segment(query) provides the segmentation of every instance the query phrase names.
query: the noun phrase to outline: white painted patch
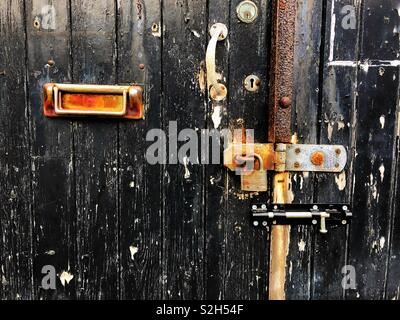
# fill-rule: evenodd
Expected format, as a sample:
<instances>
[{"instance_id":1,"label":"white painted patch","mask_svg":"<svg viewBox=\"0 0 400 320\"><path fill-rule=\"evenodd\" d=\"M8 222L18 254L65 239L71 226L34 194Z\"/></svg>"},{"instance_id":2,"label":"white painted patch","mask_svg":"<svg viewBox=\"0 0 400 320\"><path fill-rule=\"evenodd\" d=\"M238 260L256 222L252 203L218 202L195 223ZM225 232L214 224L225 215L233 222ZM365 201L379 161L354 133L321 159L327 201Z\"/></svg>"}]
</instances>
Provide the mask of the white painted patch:
<instances>
[{"instance_id":1,"label":"white painted patch","mask_svg":"<svg viewBox=\"0 0 400 320\"><path fill-rule=\"evenodd\" d=\"M47 5L43 7L42 6L41 13L42 17L41 22L41 28L47 30L55 30L57 26L56 23L56 10L54 6L52 5Z\"/></svg>"},{"instance_id":2,"label":"white painted patch","mask_svg":"<svg viewBox=\"0 0 400 320\"><path fill-rule=\"evenodd\" d=\"M383 114L380 118L380 120L381 128L384 129L385 127L385 117Z\"/></svg>"},{"instance_id":3,"label":"white painted patch","mask_svg":"<svg viewBox=\"0 0 400 320\"><path fill-rule=\"evenodd\" d=\"M189 179L191 176L191 174L188 168L189 163L189 159L186 155L183 159L185 170L184 178L187 179Z\"/></svg>"},{"instance_id":4,"label":"white painted patch","mask_svg":"<svg viewBox=\"0 0 400 320\"><path fill-rule=\"evenodd\" d=\"M66 271L63 271L59 277L61 282L64 287L65 287L65 285L70 283L70 282L74 277L75 276L70 273Z\"/></svg>"},{"instance_id":5,"label":"white painted patch","mask_svg":"<svg viewBox=\"0 0 400 320\"><path fill-rule=\"evenodd\" d=\"M306 247L306 244L304 240L302 239L298 244L299 250L300 252L304 252Z\"/></svg>"},{"instance_id":6,"label":"white painted patch","mask_svg":"<svg viewBox=\"0 0 400 320\"><path fill-rule=\"evenodd\" d=\"M131 256L131 260L134 260L134 256L138 253L139 249L137 248L139 247L131 246L129 247Z\"/></svg>"},{"instance_id":7,"label":"white painted patch","mask_svg":"<svg viewBox=\"0 0 400 320\"><path fill-rule=\"evenodd\" d=\"M359 64L355 61L332 61L328 63L329 68L330 67L332 66L343 67L355 67Z\"/></svg>"},{"instance_id":8,"label":"white painted patch","mask_svg":"<svg viewBox=\"0 0 400 320\"><path fill-rule=\"evenodd\" d=\"M367 59L363 62L359 61L342 60L332 61L328 62L328 66L347 67L356 67L360 66L360 67L363 71L368 72L370 68L376 68L395 67L399 67L400 65L400 60L377 60L371 61Z\"/></svg>"},{"instance_id":9,"label":"white painted patch","mask_svg":"<svg viewBox=\"0 0 400 320\"><path fill-rule=\"evenodd\" d=\"M213 112L212 116L212 120L214 124L214 128L217 129L220 125L222 120L221 111L221 106L215 106Z\"/></svg>"},{"instance_id":10,"label":"white painted patch","mask_svg":"<svg viewBox=\"0 0 400 320\"><path fill-rule=\"evenodd\" d=\"M382 164L379 169L380 172L381 182L383 182L385 174L385 168L384 164Z\"/></svg>"},{"instance_id":11,"label":"white painted patch","mask_svg":"<svg viewBox=\"0 0 400 320\"><path fill-rule=\"evenodd\" d=\"M335 176L335 181L337 185L339 190L342 191L346 188L347 183L346 176L346 172L343 171L343 172L338 175Z\"/></svg>"}]
</instances>

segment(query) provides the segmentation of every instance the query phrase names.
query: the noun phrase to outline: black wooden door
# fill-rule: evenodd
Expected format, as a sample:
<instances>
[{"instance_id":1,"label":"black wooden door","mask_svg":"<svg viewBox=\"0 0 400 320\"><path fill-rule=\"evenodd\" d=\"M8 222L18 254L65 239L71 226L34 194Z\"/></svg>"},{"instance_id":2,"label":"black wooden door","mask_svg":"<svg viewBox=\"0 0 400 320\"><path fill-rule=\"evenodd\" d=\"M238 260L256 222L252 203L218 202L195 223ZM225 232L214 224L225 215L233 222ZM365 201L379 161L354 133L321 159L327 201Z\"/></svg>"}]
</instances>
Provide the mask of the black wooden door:
<instances>
[{"instance_id":1,"label":"black wooden door","mask_svg":"<svg viewBox=\"0 0 400 320\"><path fill-rule=\"evenodd\" d=\"M241 0L1 0L0 8L0 299L264 299L268 298L269 236L267 231L254 230L250 225L249 210L253 201L267 201L271 194L245 193L240 190L240 179L220 165L175 164L149 165L145 156L149 143L145 140L149 130L160 128L166 132L175 121L179 129L234 129L243 126L254 129L256 142L267 142L269 53L271 44L271 0L254 0L259 10L256 21L247 25L238 20L235 8ZM349 202L353 203L354 221L352 225L329 230L328 235L320 235L311 227L292 227L287 267L286 294L287 299L384 299L399 298L400 250L398 202L399 136L399 0L298 0L293 131L300 143L342 144L348 147L350 158L346 171L341 174L293 174L290 192L294 202ZM46 82L112 84L140 83L146 85L146 117L139 121L124 121L105 119L47 119L42 112L42 87ZM229 31L227 39L217 45L217 68L228 90L227 100L217 103L210 100L206 91L205 57L210 27L217 22L224 23ZM47 265L54 266L57 272L57 290L44 290L42 268ZM356 289L345 290L342 285L343 269L348 264L356 269ZM254 93L244 90L243 81L251 73L261 79L260 91Z\"/></svg>"}]
</instances>

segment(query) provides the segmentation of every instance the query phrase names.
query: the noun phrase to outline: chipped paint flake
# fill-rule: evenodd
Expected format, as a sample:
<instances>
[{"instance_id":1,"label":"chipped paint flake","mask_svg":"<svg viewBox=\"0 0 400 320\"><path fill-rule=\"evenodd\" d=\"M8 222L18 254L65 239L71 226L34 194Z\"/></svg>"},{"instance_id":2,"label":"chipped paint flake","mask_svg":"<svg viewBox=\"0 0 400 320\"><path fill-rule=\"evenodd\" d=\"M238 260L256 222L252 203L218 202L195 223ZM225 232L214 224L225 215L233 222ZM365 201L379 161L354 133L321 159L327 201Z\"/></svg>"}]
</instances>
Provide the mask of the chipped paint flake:
<instances>
[{"instance_id":1,"label":"chipped paint flake","mask_svg":"<svg viewBox=\"0 0 400 320\"><path fill-rule=\"evenodd\" d=\"M216 129L220 126L222 119L221 110L221 106L215 106L213 112L212 116L212 120L214 124L214 128Z\"/></svg>"},{"instance_id":2,"label":"chipped paint flake","mask_svg":"<svg viewBox=\"0 0 400 320\"><path fill-rule=\"evenodd\" d=\"M386 243L385 237L381 237L379 243L381 249L383 249L385 246L385 241Z\"/></svg>"},{"instance_id":3,"label":"chipped paint flake","mask_svg":"<svg viewBox=\"0 0 400 320\"><path fill-rule=\"evenodd\" d=\"M195 30L191 30L191 31L195 37L200 38L201 36L199 32Z\"/></svg>"},{"instance_id":4,"label":"chipped paint flake","mask_svg":"<svg viewBox=\"0 0 400 320\"><path fill-rule=\"evenodd\" d=\"M385 117L383 114L380 118L380 120L381 128L384 129L385 127Z\"/></svg>"},{"instance_id":5,"label":"chipped paint flake","mask_svg":"<svg viewBox=\"0 0 400 320\"><path fill-rule=\"evenodd\" d=\"M384 164L382 164L379 169L380 172L381 182L383 182L385 174L385 168Z\"/></svg>"},{"instance_id":6,"label":"chipped paint flake","mask_svg":"<svg viewBox=\"0 0 400 320\"><path fill-rule=\"evenodd\" d=\"M131 256L131 260L134 260L134 256L138 253L139 250L138 247L134 246L131 246L129 247Z\"/></svg>"},{"instance_id":7,"label":"chipped paint flake","mask_svg":"<svg viewBox=\"0 0 400 320\"><path fill-rule=\"evenodd\" d=\"M59 277L62 285L65 287L66 285L70 283L70 282L74 277L74 275L73 275L67 271L63 271L60 275Z\"/></svg>"},{"instance_id":8,"label":"chipped paint flake","mask_svg":"<svg viewBox=\"0 0 400 320\"><path fill-rule=\"evenodd\" d=\"M331 143L332 139L334 126L334 123L329 122L327 130L328 132L328 139Z\"/></svg>"},{"instance_id":9,"label":"chipped paint flake","mask_svg":"<svg viewBox=\"0 0 400 320\"><path fill-rule=\"evenodd\" d=\"M306 247L306 243L302 238L301 240L298 244L299 250L299 252L304 252Z\"/></svg>"},{"instance_id":10,"label":"chipped paint flake","mask_svg":"<svg viewBox=\"0 0 400 320\"><path fill-rule=\"evenodd\" d=\"M184 168L185 168L184 178L186 179L190 179L191 175L190 170L189 172L188 166L190 162L188 157L186 155L183 159Z\"/></svg>"},{"instance_id":11,"label":"chipped paint flake","mask_svg":"<svg viewBox=\"0 0 400 320\"><path fill-rule=\"evenodd\" d=\"M343 171L343 172L338 175L335 176L335 181L338 187L339 191L341 191L345 190L347 183L346 176L346 172Z\"/></svg>"}]
</instances>

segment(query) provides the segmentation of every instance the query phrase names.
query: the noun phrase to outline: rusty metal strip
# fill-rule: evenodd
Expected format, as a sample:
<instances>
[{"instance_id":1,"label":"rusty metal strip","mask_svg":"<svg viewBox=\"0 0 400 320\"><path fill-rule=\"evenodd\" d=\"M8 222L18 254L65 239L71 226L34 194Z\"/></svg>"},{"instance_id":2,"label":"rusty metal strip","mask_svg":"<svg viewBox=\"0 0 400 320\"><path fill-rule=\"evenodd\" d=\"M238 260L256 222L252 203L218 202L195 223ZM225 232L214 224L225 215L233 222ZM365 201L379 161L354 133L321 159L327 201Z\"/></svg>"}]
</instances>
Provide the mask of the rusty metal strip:
<instances>
[{"instance_id":1,"label":"rusty metal strip","mask_svg":"<svg viewBox=\"0 0 400 320\"><path fill-rule=\"evenodd\" d=\"M291 143L291 108L293 96L293 81L295 34L296 18L297 0L274 0L273 11L273 33L270 82L270 99L269 122L269 142L286 143Z\"/></svg>"},{"instance_id":2,"label":"rusty metal strip","mask_svg":"<svg viewBox=\"0 0 400 320\"><path fill-rule=\"evenodd\" d=\"M294 58L295 34L296 18L297 0L274 0L273 7L273 26L271 68L270 80L269 129L268 136L269 142L276 143L291 143L291 110L293 95L293 80ZM269 289L269 300L285 300L286 264L290 239L290 226L273 226L271 235L270 256ZM279 203L284 204L288 202L288 187L290 176L287 172L275 174L273 182L274 192L274 203Z\"/></svg>"}]
</instances>

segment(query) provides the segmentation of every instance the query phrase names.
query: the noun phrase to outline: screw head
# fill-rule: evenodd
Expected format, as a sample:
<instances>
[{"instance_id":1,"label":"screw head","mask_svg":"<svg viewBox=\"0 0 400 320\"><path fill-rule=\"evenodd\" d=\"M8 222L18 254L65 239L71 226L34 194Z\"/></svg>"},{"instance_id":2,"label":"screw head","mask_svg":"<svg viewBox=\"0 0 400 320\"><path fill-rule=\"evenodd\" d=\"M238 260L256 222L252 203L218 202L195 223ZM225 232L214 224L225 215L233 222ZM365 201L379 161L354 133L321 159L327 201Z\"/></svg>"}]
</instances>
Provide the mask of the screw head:
<instances>
[{"instance_id":1,"label":"screw head","mask_svg":"<svg viewBox=\"0 0 400 320\"><path fill-rule=\"evenodd\" d=\"M300 148L296 148L295 151L296 154L300 154L301 150Z\"/></svg>"},{"instance_id":2,"label":"screw head","mask_svg":"<svg viewBox=\"0 0 400 320\"><path fill-rule=\"evenodd\" d=\"M259 222L258 221L254 221L253 224L256 228L257 227L259 226Z\"/></svg>"},{"instance_id":3,"label":"screw head","mask_svg":"<svg viewBox=\"0 0 400 320\"><path fill-rule=\"evenodd\" d=\"M322 166L325 160L325 156L323 152L317 151L318 152L314 152L311 156L311 160L312 164L316 166Z\"/></svg>"},{"instance_id":4,"label":"screw head","mask_svg":"<svg viewBox=\"0 0 400 320\"><path fill-rule=\"evenodd\" d=\"M314 205L313 208L313 210L318 210L319 209L317 205Z\"/></svg>"},{"instance_id":5,"label":"screw head","mask_svg":"<svg viewBox=\"0 0 400 320\"><path fill-rule=\"evenodd\" d=\"M139 68L140 70L144 70L145 68L145 66L142 62L140 65L139 63Z\"/></svg>"},{"instance_id":6,"label":"screw head","mask_svg":"<svg viewBox=\"0 0 400 320\"><path fill-rule=\"evenodd\" d=\"M253 205L252 208L253 210L257 210L258 209L257 205Z\"/></svg>"},{"instance_id":7,"label":"screw head","mask_svg":"<svg viewBox=\"0 0 400 320\"><path fill-rule=\"evenodd\" d=\"M267 225L269 224L265 221L261 224L265 227L269 226Z\"/></svg>"},{"instance_id":8,"label":"screw head","mask_svg":"<svg viewBox=\"0 0 400 320\"><path fill-rule=\"evenodd\" d=\"M342 208L344 211L348 211L348 207L347 206L343 206Z\"/></svg>"},{"instance_id":9,"label":"screw head","mask_svg":"<svg viewBox=\"0 0 400 320\"><path fill-rule=\"evenodd\" d=\"M287 97L282 97L280 100L280 104L281 108L284 108L285 109L290 107L292 103L292 102L291 98L286 96Z\"/></svg>"},{"instance_id":10,"label":"screw head","mask_svg":"<svg viewBox=\"0 0 400 320\"><path fill-rule=\"evenodd\" d=\"M267 208L267 207L264 203L262 206L263 211L264 210L268 209Z\"/></svg>"},{"instance_id":11,"label":"screw head","mask_svg":"<svg viewBox=\"0 0 400 320\"><path fill-rule=\"evenodd\" d=\"M335 151L337 155L340 155L342 151L340 150L342 149L337 148L339 149L335 149L337 150Z\"/></svg>"},{"instance_id":12,"label":"screw head","mask_svg":"<svg viewBox=\"0 0 400 320\"><path fill-rule=\"evenodd\" d=\"M315 225L319 222L316 220L312 220L312 224Z\"/></svg>"},{"instance_id":13,"label":"screw head","mask_svg":"<svg viewBox=\"0 0 400 320\"><path fill-rule=\"evenodd\" d=\"M49 59L47 63L50 67L53 67L55 65L55 61L51 59Z\"/></svg>"},{"instance_id":14,"label":"screw head","mask_svg":"<svg viewBox=\"0 0 400 320\"><path fill-rule=\"evenodd\" d=\"M294 165L294 166L296 169L300 168L300 163L299 162L295 162Z\"/></svg>"},{"instance_id":15,"label":"screw head","mask_svg":"<svg viewBox=\"0 0 400 320\"><path fill-rule=\"evenodd\" d=\"M346 220L342 220L342 224L345 225L347 225L347 221Z\"/></svg>"}]
</instances>

